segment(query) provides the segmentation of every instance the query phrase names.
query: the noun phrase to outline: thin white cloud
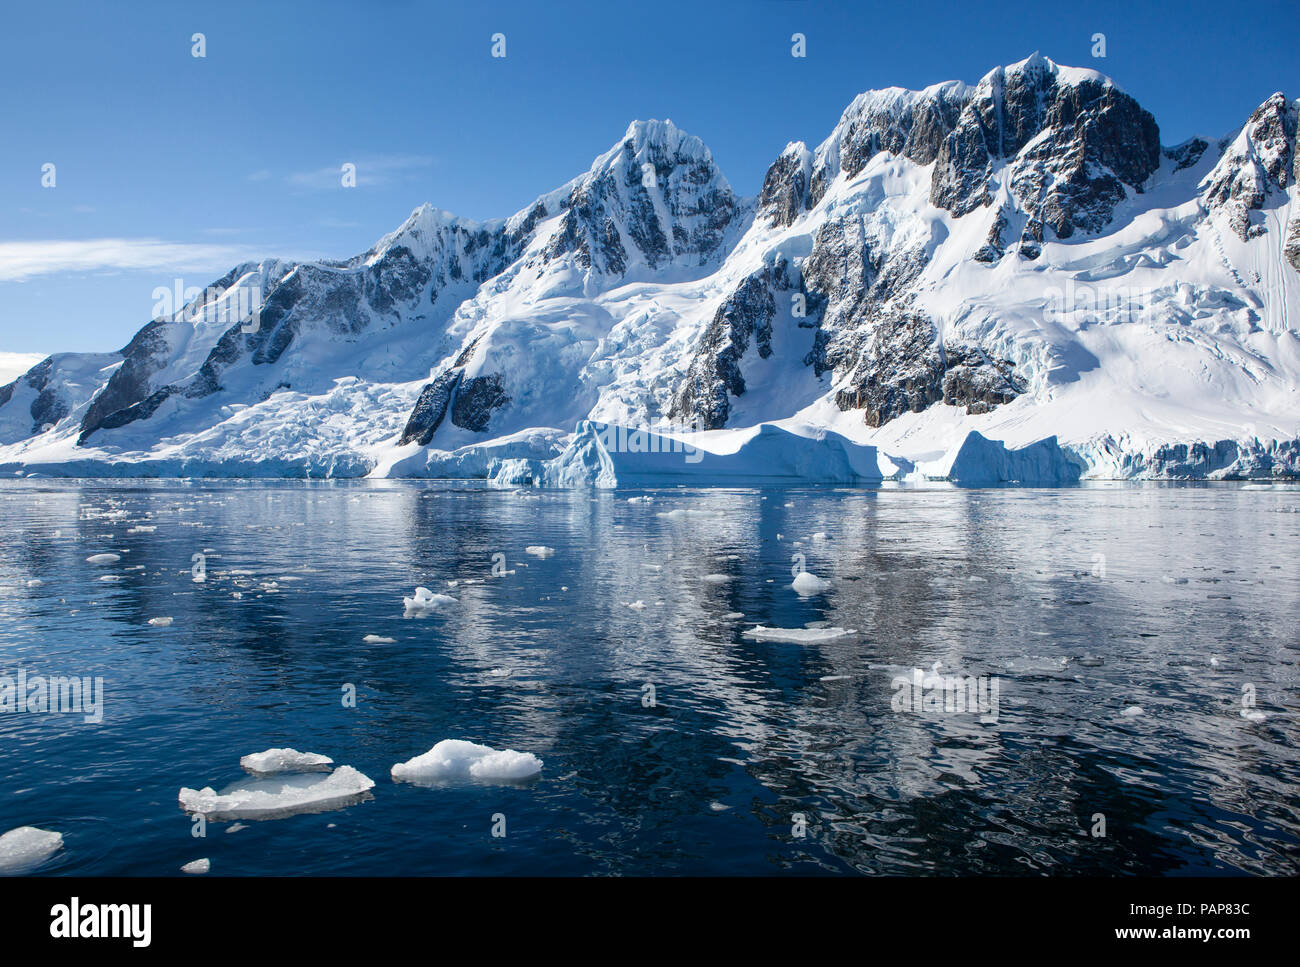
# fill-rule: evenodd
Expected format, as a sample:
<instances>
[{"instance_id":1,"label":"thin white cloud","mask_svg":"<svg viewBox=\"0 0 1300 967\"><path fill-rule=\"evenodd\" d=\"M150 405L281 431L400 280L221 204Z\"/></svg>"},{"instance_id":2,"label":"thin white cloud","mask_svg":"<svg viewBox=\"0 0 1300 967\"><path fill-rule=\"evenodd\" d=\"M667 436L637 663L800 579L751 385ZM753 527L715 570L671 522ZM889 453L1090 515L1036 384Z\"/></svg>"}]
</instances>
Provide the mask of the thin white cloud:
<instances>
[{"instance_id":1,"label":"thin white cloud","mask_svg":"<svg viewBox=\"0 0 1300 967\"><path fill-rule=\"evenodd\" d=\"M434 159L428 156L409 155L349 159L345 162L355 165L356 183L358 187L387 185L406 179L419 170L431 167ZM343 162L336 166L289 174L284 180L297 189L321 191L342 187Z\"/></svg>"},{"instance_id":2,"label":"thin white cloud","mask_svg":"<svg viewBox=\"0 0 1300 967\"><path fill-rule=\"evenodd\" d=\"M6 385L26 372L46 357L40 354L0 352L0 385Z\"/></svg>"},{"instance_id":3,"label":"thin white cloud","mask_svg":"<svg viewBox=\"0 0 1300 967\"><path fill-rule=\"evenodd\" d=\"M224 271L241 262L258 258L259 254L235 245L178 243L146 238L101 238L82 240L45 240L0 242L0 282L22 281L40 276L67 273L117 271Z\"/></svg>"}]
</instances>

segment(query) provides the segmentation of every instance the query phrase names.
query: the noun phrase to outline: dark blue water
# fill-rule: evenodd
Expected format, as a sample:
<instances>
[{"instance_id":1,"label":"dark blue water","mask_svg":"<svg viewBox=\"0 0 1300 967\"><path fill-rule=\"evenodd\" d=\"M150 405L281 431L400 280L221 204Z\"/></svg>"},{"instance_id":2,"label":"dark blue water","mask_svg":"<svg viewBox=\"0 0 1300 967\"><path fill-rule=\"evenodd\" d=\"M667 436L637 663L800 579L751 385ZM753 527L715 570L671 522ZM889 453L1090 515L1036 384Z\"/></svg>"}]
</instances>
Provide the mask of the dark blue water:
<instances>
[{"instance_id":1,"label":"dark blue water","mask_svg":"<svg viewBox=\"0 0 1300 967\"><path fill-rule=\"evenodd\" d=\"M1055 491L878 490L656 491L651 505L627 501L642 492L513 494L438 483L30 482L0 486L0 674L103 676L104 721L88 725L80 715L0 714L0 831L27 824L64 832L66 847L42 869L65 874L169 874L203 856L216 874L1300 873L1300 731L1297 727L1300 491L1284 488L1115 486ZM179 787L223 786L241 778L239 756L281 745L328 755L376 780L370 799L338 810L231 827L214 821L199 840L177 802ZM449 737L538 754L541 776L521 785L454 782L430 789L391 781L390 768ZM893 710L893 678L940 663L940 672L997 677L998 719ZM854 634L803 645L744 637L755 624L795 629L823 621ZM405 619L401 599L420 584L459 601L429 618ZM790 587L793 554L830 586L804 599ZM192 581L192 554L206 552L207 581ZM501 552L513 574L492 578L492 555ZM114 565L85 563L101 551L121 555ZM547 559L525 554L528 544L554 547ZM356 686L357 707L344 708L341 689ZM492 837L493 815L505 816L506 836ZM363 644L366 634L395 638L395 644Z\"/></svg>"}]
</instances>

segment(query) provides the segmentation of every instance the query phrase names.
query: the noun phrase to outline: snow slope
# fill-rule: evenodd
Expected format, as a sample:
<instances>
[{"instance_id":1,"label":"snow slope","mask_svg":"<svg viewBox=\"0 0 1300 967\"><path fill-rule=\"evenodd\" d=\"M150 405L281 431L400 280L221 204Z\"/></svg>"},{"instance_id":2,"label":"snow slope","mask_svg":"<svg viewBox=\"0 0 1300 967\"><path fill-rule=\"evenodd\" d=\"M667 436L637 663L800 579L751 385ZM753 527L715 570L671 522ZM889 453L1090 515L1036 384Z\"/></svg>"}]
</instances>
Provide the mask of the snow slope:
<instances>
[{"instance_id":1,"label":"snow slope","mask_svg":"<svg viewBox=\"0 0 1300 967\"><path fill-rule=\"evenodd\" d=\"M914 92L893 88L857 96L822 145L790 144L772 166L757 198L737 197L702 142L665 121L637 122L583 174L507 219L477 224L425 206L368 252L345 262L247 264L231 270L200 303L146 325L119 354L53 356L0 390L0 470L82 475L467 476L562 486L676 480L947 478L962 482L1060 483L1082 478L1300 476L1300 158L1295 150L1297 102L1277 93L1225 138L1161 147L1155 120L1107 77L1034 55L969 84L951 81ZM594 428L613 426L684 444L698 461L605 446ZM230 311L248 289L260 295L257 312Z\"/></svg>"}]
</instances>

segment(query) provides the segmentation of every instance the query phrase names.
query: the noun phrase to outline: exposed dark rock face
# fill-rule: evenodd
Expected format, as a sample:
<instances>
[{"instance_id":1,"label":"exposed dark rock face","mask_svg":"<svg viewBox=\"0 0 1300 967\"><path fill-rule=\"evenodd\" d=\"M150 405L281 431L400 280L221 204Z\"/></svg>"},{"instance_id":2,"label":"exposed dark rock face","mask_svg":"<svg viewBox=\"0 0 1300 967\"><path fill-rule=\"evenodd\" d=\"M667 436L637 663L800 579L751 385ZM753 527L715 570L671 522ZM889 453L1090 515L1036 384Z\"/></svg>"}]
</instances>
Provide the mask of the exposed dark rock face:
<instances>
[{"instance_id":1,"label":"exposed dark rock face","mask_svg":"<svg viewBox=\"0 0 1300 967\"><path fill-rule=\"evenodd\" d=\"M725 427L730 411L730 397L742 396L747 389L739 365L752 340L756 343L759 357L765 359L771 356L772 323L776 312L775 293L788 292L792 289L787 261L781 257L777 262L747 277L719 307L702 335L682 384L674 398L670 411L670 419L696 423L707 430Z\"/></svg>"},{"instance_id":2,"label":"exposed dark rock face","mask_svg":"<svg viewBox=\"0 0 1300 967\"><path fill-rule=\"evenodd\" d=\"M399 443L404 445L414 441L425 447L429 444L444 418L453 394L463 375L463 369L451 369L441 374L431 382L425 385L408 420Z\"/></svg>"},{"instance_id":3,"label":"exposed dark rock face","mask_svg":"<svg viewBox=\"0 0 1300 967\"><path fill-rule=\"evenodd\" d=\"M488 427L492 410L507 404L510 400L504 389L502 377L497 373L463 380L455 394L451 409L451 420L457 426L476 432L485 432Z\"/></svg>"},{"instance_id":4,"label":"exposed dark rock face","mask_svg":"<svg viewBox=\"0 0 1300 967\"><path fill-rule=\"evenodd\" d=\"M1213 210L1220 209L1227 213L1231 229L1243 242L1266 231L1261 218L1251 214L1264 208L1267 198L1275 192L1284 192L1297 176L1294 169L1297 114L1295 107L1279 91L1256 109L1236 139L1226 147L1220 160L1206 180L1204 195L1206 205Z\"/></svg>"},{"instance_id":5,"label":"exposed dark rock face","mask_svg":"<svg viewBox=\"0 0 1300 967\"><path fill-rule=\"evenodd\" d=\"M791 144L767 171L759 198L758 209L760 215L769 215L778 226L789 226L809 207L810 178L812 158L804 143Z\"/></svg>"},{"instance_id":6,"label":"exposed dark rock face","mask_svg":"<svg viewBox=\"0 0 1300 967\"><path fill-rule=\"evenodd\" d=\"M1016 381L1010 363L993 360L975 346L944 347L937 326L928 315L911 308L911 287L929 259L924 249L900 250L885 246L859 217L854 216L824 225L803 268L805 287L824 308L813 351L806 361L817 375L833 370L838 387L835 403L843 409L862 409L866 424L879 427L905 412L919 412L939 401L966 406L969 412L984 412L1024 391Z\"/></svg>"},{"instance_id":7,"label":"exposed dark rock face","mask_svg":"<svg viewBox=\"0 0 1300 967\"><path fill-rule=\"evenodd\" d=\"M170 355L172 346L168 336L170 328L184 324L162 319L155 319L143 327L121 351L124 358L105 386L90 404L82 420L78 445L84 444L89 436L105 425L120 426L131 420L108 422L109 418L115 414L128 411L146 399L152 392L150 377L163 366Z\"/></svg>"},{"instance_id":8,"label":"exposed dark rock face","mask_svg":"<svg viewBox=\"0 0 1300 967\"><path fill-rule=\"evenodd\" d=\"M580 265L612 276L626 273L632 257L624 243L624 236L635 246L636 252L652 270L674 261L688 265L704 265L721 253L726 230L741 211L739 203L702 143L663 122L637 122L614 157L579 181L570 192L558 232L544 250L547 261L572 253ZM656 201L667 212L669 224L661 224Z\"/></svg>"},{"instance_id":9,"label":"exposed dark rock face","mask_svg":"<svg viewBox=\"0 0 1300 967\"><path fill-rule=\"evenodd\" d=\"M1173 171L1179 171L1196 165L1200 160L1208 146L1208 142L1200 138L1193 138L1174 147L1164 150L1163 155L1173 162Z\"/></svg>"},{"instance_id":10,"label":"exposed dark rock face","mask_svg":"<svg viewBox=\"0 0 1300 967\"><path fill-rule=\"evenodd\" d=\"M1158 166L1160 157L1159 133L1154 119L1127 95L1112 86L1090 78L1064 84L1045 60L1033 57L1019 71L996 70L980 84L938 153L931 186L931 203L960 216L991 203L990 182L997 162L1010 161L1008 184L1021 209L1029 216L1022 242L1022 255L1035 258L1049 228L1059 238L1071 238L1075 231L1096 232L1110 222L1115 206L1126 197L1125 185L1137 192Z\"/></svg>"}]
</instances>

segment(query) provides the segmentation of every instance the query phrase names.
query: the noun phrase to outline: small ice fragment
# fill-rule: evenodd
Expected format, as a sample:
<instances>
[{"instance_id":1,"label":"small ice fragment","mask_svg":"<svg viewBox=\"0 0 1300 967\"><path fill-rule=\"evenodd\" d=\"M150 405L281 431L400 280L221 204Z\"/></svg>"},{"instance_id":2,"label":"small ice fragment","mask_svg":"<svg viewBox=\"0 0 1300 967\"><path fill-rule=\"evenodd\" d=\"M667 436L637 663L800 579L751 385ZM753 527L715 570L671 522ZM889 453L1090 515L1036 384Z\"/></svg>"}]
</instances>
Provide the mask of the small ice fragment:
<instances>
[{"instance_id":1,"label":"small ice fragment","mask_svg":"<svg viewBox=\"0 0 1300 967\"><path fill-rule=\"evenodd\" d=\"M705 583L719 584L728 582L734 579L731 575L715 573L705 575L702 579Z\"/></svg>"},{"instance_id":2,"label":"small ice fragment","mask_svg":"<svg viewBox=\"0 0 1300 967\"><path fill-rule=\"evenodd\" d=\"M363 643L372 644L394 644L396 640L394 638L371 634L366 634L363 639Z\"/></svg>"},{"instance_id":3,"label":"small ice fragment","mask_svg":"<svg viewBox=\"0 0 1300 967\"><path fill-rule=\"evenodd\" d=\"M715 801L710 804L710 809L715 812L720 812L730 810L732 807L719 802Z\"/></svg>"},{"instance_id":4,"label":"small ice fragment","mask_svg":"<svg viewBox=\"0 0 1300 967\"><path fill-rule=\"evenodd\" d=\"M98 553L90 556L86 558L86 562L95 565L104 565L114 563L120 561L120 555L113 553Z\"/></svg>"},{"instance_id":5,"label":"small ice fragment","mask_svg":"<svg viewBox=\"0 0 1300 967\"><path fill-rule=\"evenodd\" d=\"M148 624L155 627L166 627L172 625L174 619L169 616L165 617L156 617L148 620Z\"/></svg>"},{"instance_id":6,"label":"small ice fragment","mask_svg":"<svg viewBox=\"0 0 1300 967\"><path fill-rule=\"evenodd\" d=\"M525 548L525 553L542 558L552 556L555 552L554 548L542 545L530 545Z\"/></svg>"},{"instance_id":7,"label":"small ice fragment","mask_svg":"<svg viewBox=\"0 0 1300 967\"><path fill-rule=\"evenodd\" d=\"M647 606L643 600L638 599L638 600L629 603L625 603L626 607L637 610L643 609Z\"/></svg>"},{"instance_id":8,"label":"small ice fragment","mask_svg":"<svg viewBox=\"0 0 1300 967\"><path fill-rule=\"evenodd\" d=\"M1162 575L1162 582L1169 584L1176 584L1181 585L1190 583L1186 577L1175 578L1167 575Z\"/></svg>"},{"instance_id":9,"label":"small ice fragment","mask_svg":"<svg viewBox=\"0 0 1300 967\"><path fill-rule=\"evenodd\" d=\"M187 874L200 875L208 873L211 868L211 863L209 858L201 858L188 863L181 867L181 872Z\"/></svg>"},{"instance_id":10,"label":"small ice fragment","mask_svg":"<svg viewBox=\"0 0 1300 967\"><path fill-rule=\"evenodd\" d=\"M807 571L801 571L795 578L791 586L799 595L812 595L821 593L830 587L830 583L818 577Z\"/></svg>"},{"instance_id":11,"label":"small ice fragment","mask_svg":"<svg viewBox=\"0 0 1300 967\"><path fill-rule=\"evenodd\" d=\"M1134 718L1144 714L1144 710L1139 706L1131 706L1124 709L1122 713L1124 717Z\"/></svg>"},{"instance_id":12,"label":"small ice fragment","mask_svg":"<svg viewBox=\"0 0 1300 967\"><path fill-rule=\"evenodd\" d=\"M270 775L288 772L304 772L327 771L334 761L327 756L313 753L303 753L291 748L273 748L262 752L243 756L240 760L240 766L247 771L256 775Z\"/></svg>"},{"instance_id":13,"label":"small ice fragment","mask_svg":"<svg viewBox=\"0 0 1300 967\"><path fill-rule=\"evenodd\" d=\"M628 502L632 504L648 504L653 503L654 498L650 496L640 496L638 497L634 497L628 498Z\"/></svg>"},{"instance_id":14,"label":"small ice fragment","mask_svg":"<svg viewBox=\"0 0 1300 967\"><path fill-rule=\"evenodd\" d=\"M543 763L536 755L509 750L498 751L486 746L462 740L447 739L439 742L427 752L402 763L395 764L391 771L394 779L421 782L471 778L484 780L513 781L531 777L541 771Z\"/></svg>"},{"instance_id":15,"label":"small ice fragment","mask_svg":"<svg viewBox=\"0 0 1300 967\"><path fill-rule=\"evenodd\" d=\"M437 610L444 605L456 603L456 599L446 595L436 594L424 587L416 587L413 597L403 597L406 617L427 615Z\"/></svg>"},{"instance_id":16,"label":"small ice fragment","mask_svg":"<svg viewBox=\"0 0 1300 967\"><path fill-rule=\"evenodd\" d=\"M235 822L226 829L226 833L229 834L248 828L246 824Z\"/></svg>"},{"instance_id":17,"label":"small ice fragment","mask_svg":"<svg viewBox=\"0 0 1300 967\"><path fill-rule=\"evenodd\" d=\"M828 675L819 677L819 681L824 682L829 682L847 680L851 677L850 676L844 675Z\"/></svg>"},{"instance_id":18,"label":"small ice fragment","mask_svg":"<svg viewBox=\"0 0 1300 967\"><path fill-rule=\"evenodd\" d=\"M122 581L119 575L108 574L110 575L104 575L99 578L100 582L114 583Z\"/></svg>"},{"instance_id":19,"label":"small ice fragment","mask_svg":"<svg viewBox=\"0 0 1300 967\"><path fill-rule=\"evenodd\" d=\"M812 534L812 540L820 542L821 541L826 541L828 537L825 531L820 531Z\"/></svg>"},{"instance_id":20,"label":"small ice fragment","mask_svg":"<svg viewBox=\"0 0 1300 967\"><path fill-rule=\"evenodd\" d=\"M762 625L758 625L743 635L756 640L777 641L806 644L827 641L853 634L855 630L836 627L810 629L806 628L788 629L767 627Z\"/></svg>"},{"instance_id":21,"label":"small ice fragment","mask_svg":"<svg viewBox=\"0 0 1300 967\"><path fill-rule=\"evenodd\" d=\"M1253 722L1259 722L1263 721L1268 717L1267 714L1254 709L1242 709L1240 712L1241 717Z\"/></svg>"},{"instance_id":22,"label":"small ice fragment","mask_svg":"<svg viewBox=\"0 0 1300 967\"><path fill-rule=\"evenodd\" d=\"M737 620L745 617L744 612L732 611L733 612L728 612L722 616L723 620Z\"/></svg>"},{"instance_id":23,"label":"small ice fragment","mask_svg":"<svg viewBox=\"0 0 1300 967\"><path fill-rule=\"evenodd\" d=\"M496 668L489 670L487 674L492 677L508 677L512 674L512 670L508 668Z\"/></svg>"},{"instance_id":24,"label":"small ice fragment","mask_svg":"<svg viewBox=\"0 0 1300 967\"><path fill-rule=\"evenodd\" d=\"M60 833L24 825L0 835L0 875L12 875L28 872L39 866L63 847L63 837Z\"/></svg>"},{"instance_id":25,"label":"small ice fragment","mask_svg":"<svg viewBox=\"0 0 1300 967\"><path fill-rule=\"evenodd\" d=\"M43 584L42 579L38 578L27 580L26 585L28 587L35 587Z\"/></svg>"}]
</instances>

